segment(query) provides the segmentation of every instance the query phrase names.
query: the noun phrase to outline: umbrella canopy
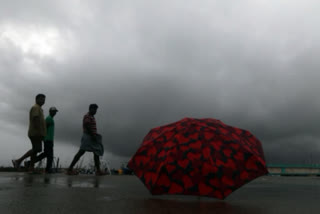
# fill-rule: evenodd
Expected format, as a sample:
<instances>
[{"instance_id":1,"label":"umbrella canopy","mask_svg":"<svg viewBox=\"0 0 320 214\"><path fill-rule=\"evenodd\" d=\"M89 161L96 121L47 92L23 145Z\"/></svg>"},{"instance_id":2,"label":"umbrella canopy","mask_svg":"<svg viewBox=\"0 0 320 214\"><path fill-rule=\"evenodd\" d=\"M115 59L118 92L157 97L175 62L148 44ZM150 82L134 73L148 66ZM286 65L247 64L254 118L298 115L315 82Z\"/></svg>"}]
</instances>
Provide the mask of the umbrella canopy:
<instances>
[{"instance_id":1,"label":"umbrella canopy","mask_svg":"<svg viewBox=\"0 0 320 214\"><path fill-rule=\"evenodd\" d=\"M223 199L238 188L252 180L260 176L268 173L261 144L259 140L248 131L227 125L220 121L215 119L201 119L185 118L174 123L154 128L146 135L140 147L128 163L128 167L134 171L135 175L139 177L152 194L177 194L207 196Z\"/></svg>"}]
</instances>

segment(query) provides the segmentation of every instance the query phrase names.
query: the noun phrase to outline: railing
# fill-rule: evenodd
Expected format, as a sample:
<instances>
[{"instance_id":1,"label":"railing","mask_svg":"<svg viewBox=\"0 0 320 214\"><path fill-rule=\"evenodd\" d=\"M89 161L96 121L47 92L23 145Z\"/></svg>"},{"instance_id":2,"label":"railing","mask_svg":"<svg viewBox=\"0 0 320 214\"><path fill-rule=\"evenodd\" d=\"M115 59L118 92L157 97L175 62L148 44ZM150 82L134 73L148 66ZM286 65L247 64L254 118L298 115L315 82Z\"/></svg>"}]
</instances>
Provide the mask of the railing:
<instances>
[{"instance_id":1,"label":"railing","mask_svg":"<svg viewBox=\"0 0 320 214\"><path fill-rule=\"evenodd\" d=\"M320 165L318 164L305 164L307 165L299 164L268 164L267 166L269 173L269 175L288 175L297 176L320 176Z\"/></svg>"}]
</instances>

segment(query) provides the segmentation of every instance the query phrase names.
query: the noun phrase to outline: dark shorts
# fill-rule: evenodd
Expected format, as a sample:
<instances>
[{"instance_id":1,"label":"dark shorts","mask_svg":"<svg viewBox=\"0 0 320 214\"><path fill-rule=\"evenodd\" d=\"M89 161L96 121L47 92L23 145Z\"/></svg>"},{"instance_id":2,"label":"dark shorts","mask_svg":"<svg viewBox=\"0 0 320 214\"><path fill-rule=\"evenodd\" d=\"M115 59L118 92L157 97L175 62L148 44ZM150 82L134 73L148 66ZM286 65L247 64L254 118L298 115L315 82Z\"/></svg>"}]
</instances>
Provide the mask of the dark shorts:
<instances>
[{"instance_id":1,"label":"dark shorts","mask_svg":"<svg viewBox=\"0 0 320 214\"><path fill-rule=\"evenodd\" d=\"M30 139L32 144L32 150L36 152L41 152L42 150L42 145L43 137L41 136L29 136Z\"/></svg>"}]
</instances>

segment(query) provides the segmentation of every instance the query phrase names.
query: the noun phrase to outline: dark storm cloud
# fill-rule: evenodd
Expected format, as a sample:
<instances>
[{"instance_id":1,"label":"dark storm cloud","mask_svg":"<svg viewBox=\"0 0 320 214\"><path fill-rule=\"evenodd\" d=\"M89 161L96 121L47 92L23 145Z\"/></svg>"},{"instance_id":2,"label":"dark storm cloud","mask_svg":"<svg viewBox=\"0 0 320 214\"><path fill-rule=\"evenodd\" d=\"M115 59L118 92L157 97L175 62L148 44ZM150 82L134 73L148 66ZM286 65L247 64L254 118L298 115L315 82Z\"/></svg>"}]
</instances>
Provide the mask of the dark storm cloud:
<instances>
[{"instance_id":1,"label":"dark storm cloud","mask_svg":"<svg viewBox=\"0 0 320 214\"><path fill-rule=\"evenodd\" d=\"M268 162L305 162L310 159L310 155L319 149L316 143L319 136L317 128L320 120L319 107L319 62L318 58L320 47L319 32L315 26L319 9L314 2L305 3L284 1L282 3L266 1L261 5L252 0L239 3L228 1L222 3L208 1L204 2L188 1L153 3L146 1L133 2L103 1L92 3L84 1L78 4L73 1L68 2L30 1L26 7L19 5L17 1L9 1L0 10L3 25L38 26L39 29L47 27L58 30L60 41L56 55L41 56L24 52L8 38L0 40L0 86L3 91L1 99L2 124L10 123L14 127L22 128L27 125L27 113L34 100L35 93L42 92L47 95L47 102L44 108L46 113L52 104L60 110L56 118L57 129L56 136L58 141L78 145L82 130L81 121L90 103L96 103L100 106L97 114L98 129L104 136L106 150L116 155L128 158L136 151L143 138L152 127L176 121L184 117L214 117L228 123L251 131L262 141ZM289 147L288 152L284 154L283 149Z\"/></svg>"}]
</instances>

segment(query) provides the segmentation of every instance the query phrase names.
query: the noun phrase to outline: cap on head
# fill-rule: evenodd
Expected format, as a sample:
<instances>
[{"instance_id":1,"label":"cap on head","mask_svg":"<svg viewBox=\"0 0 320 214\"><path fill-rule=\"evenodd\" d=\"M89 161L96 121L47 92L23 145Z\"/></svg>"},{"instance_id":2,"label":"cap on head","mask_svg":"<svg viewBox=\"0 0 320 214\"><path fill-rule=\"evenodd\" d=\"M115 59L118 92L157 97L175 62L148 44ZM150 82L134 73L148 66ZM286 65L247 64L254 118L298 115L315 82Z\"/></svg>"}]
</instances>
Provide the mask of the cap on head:
<instances>
[{"instance_id":1,"label":"cap on head","mask_svg":"<svg viewBox=\"0 0 320 214\"><path fill-rule=\"evenodd\" d=\"M55 107L50 107L49 111L52 112L58 112L57 108Z\"/></svg>"}]
</instances>

